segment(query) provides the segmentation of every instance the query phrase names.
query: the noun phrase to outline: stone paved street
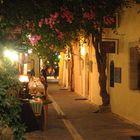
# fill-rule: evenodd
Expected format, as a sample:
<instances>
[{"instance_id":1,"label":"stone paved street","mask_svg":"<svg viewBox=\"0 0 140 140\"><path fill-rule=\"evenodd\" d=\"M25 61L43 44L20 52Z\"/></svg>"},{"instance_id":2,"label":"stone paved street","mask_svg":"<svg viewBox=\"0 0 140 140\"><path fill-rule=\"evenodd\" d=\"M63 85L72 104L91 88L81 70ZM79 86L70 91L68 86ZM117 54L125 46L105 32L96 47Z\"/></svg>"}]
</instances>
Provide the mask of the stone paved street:
<instances>
[{"instance_id":1,"label":"stone paved street","mask_svg":"<svg viewBox=\"0 0 140 140\"><path fill-rule=\"evenodd\" d=\"M67 90L61 89L60 88L57 84L58 83L49 83L48 89L49 97L53 102L52 104L49 104L48 114L48 122L46 130L42 131L35 131L30 133L26 133L26 136L27 140L140 140L140 131L139 127L134 125L127 121L119 118L118 116L114 114L109 111L99 112L97 111L98 107L93 104L92 104L87 100L83 99L78 95L74 93Z\"/></svg>"}]
</instances>

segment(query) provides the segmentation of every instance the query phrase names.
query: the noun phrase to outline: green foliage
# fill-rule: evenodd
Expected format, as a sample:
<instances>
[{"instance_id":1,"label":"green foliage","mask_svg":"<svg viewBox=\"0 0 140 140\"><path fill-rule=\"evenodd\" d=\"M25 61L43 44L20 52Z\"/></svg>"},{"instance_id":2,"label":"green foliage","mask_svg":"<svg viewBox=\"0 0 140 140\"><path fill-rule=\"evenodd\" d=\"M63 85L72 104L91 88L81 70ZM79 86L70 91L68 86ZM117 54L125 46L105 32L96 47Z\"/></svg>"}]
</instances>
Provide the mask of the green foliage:
<instances>
[{"instance_id":1,"label":"green foliage","mask_svg":"<svg viewBox=\"0 0 140 140\"><path fill-rule=\"evenodd\" d=\"M52 52L52 55L56 50L60 49L60 50L66 46L71 46L71 42L75 40L78 41L79 37L79 33L81 30L85 32L84 34L88 35L91 34L93 39L92 40L93 45L95 49L96 54L98 71L100 72L100 76L103 72L105 74L105 70L106 60L105 53L102 47L102 38L103 28L108 27L115 28L115 20L113 17L116 13L120 12L124 7L130 7L133 0L21 0L23 1L17 0L4 0L4 2L0 4L0 26L1 30L0 35L0 40L11 41L13 40L20 44L24 43L25 44L33 48L33 50L41 56L51 56L50 53ZM104 82L99 83L101 88L101 94L105 99L104 94L106 94L106 89L103 89L106 81L104 79L105 75L104 74L104 78L102 75L100 81ZM54 51L51 51L53 47Z\"/></svg>"},{"instance_id":2,"label":"green foliage","mask_svg":"<svg viewBox=\"0 0 140 140\"><path fill-rule=\"evenodd\" d=\"M0 65L0 116L1 114L0 121L0 127L8 127L12 128L14 135L14 139L17 140L22 140L24 139L23 136L25 130L25 126L21 123L20 116L21 107L20 109L20 103L16 96L10 96L9 94L9 90L13 90L11 89L18 90L20 86L20 84L17 75L18 74L17 71L13 65L7 60L5 58L1 58Z\"/></svg>"},{"instance_id":3,"label":"green foliage","mask_svg":"<svg viewBox=\"0 0 140 140\"><path fill-rule=\"evenodd\" d=\"M55 48L60 49L64 48L66 45L70 45L72 40L77 39L78 32L82 29L86 32L94 34L95 38L99 36L100 32L99 28L105 25L105 17L108 18L117 12L121 10L124 6L129 8L130 4L130 0L62 0L26 0L22 1L18 0L4 0L0 5L0 10L1 16L0 21L1 35L4 40L9 40L10 35L10 41L13 36L15 40L21 40L16 42L20 44L24 43L36 50L42 55L46 55L43 50L48 50L51 45L53 44ZM32 35L38 34L37 35L41 36L41 39L37 41L35 45L32 45L27 36ZM14 30L17 26L21 29L16 32L5 32L5 30L16 31ZM111 24L110 22L106 22L106 24ZM42 21L41 25L38 24ZM21 35L18 39L19 34ZM61 36L63 33L63 37Z\"/></svg>"}]
</instances>

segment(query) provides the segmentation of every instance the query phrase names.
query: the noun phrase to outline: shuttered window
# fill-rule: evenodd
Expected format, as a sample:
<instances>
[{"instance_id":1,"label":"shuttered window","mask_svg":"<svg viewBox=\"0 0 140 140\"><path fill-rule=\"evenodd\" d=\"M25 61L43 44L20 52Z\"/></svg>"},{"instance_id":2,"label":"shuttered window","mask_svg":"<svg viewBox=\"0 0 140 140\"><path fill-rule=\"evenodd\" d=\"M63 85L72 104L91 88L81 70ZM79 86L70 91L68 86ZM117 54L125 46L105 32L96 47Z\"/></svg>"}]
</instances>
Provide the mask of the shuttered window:
<instances>
[{"instance_id":1,"label":"shuttered window","mask_svg":"<svg viewBox=\"0 0 140 140\"><path fill-rule=\"evenodd\" d=\"M130 74L130 89L135 90L139 90L140 88L140 50L139 52L138 47L131 47L130 50L130 69L129 74L130 72L129 76Z\"/></svg>"}]
</instances>

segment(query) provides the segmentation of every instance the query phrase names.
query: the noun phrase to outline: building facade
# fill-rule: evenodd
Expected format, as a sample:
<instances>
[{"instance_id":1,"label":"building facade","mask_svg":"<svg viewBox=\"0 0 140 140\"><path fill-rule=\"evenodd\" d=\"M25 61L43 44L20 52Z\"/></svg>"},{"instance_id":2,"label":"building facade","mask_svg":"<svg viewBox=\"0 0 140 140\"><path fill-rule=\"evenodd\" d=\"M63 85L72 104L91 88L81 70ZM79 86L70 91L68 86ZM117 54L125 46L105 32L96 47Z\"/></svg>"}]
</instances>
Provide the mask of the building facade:
<instances>
[{"instance_id":1,"label":"building facade","mask_svg":"<svg viewBox=\"0 0 140 140\"><path fill-rule=\"evenodd\" d=\"M123 13L119 17L119 25L115 31L108 29L104 29L103 41L106 42L105 48L107 44L114 43L113 48L114 47L112 52L107 53L107 67L106 71L107 77L107 90L110 97L110 101L111 111L116 114L129 121L135 124L140 125L140 108L139 110L140 102L140 50L139 52L140 44L140 31L139 27L140 19L140 14L137 13L140 9L140 4L135 4L132 8L124 9ZM70 62L64 58L63 69L66 73L60 74L64 77L59 79L61 84L63 79L63 85L67 85L67 87L71 87L76 93L86 98L95 104L100 105L102 104L102 99L100 95L100 88L98 82L99 72L98 74L97 63L94 48L92 44L92 38L89 36L84 43L79 42L73 43ZM68 67L69 62L72 66Z\"/></svg>"},{"instance_id":2,"label":"building facade","mask_svg":"<svg viewBox=\"0 0 140 140\"><path fill-rule=\"evenodd\" d=\"M138 108L140 105L140 94L139 85L138 87L140 81L138 80L139 78L140 71L139 62L139 58L140 54L137 48L138 47L140 47L140 31L139 27L140 19L140 14L137 13L140 9L140 4L137 4L131 8L125 9L126 10L122 13L118 29L117 30L116 34L115 34L111 31L108 32L105 36L105 38L108 38L117 39L116 49L116 53L114 54L109 54L109 58L108 69L109 69L108 74L111 70L111 64L115 63L114 64L114 87L110 86L108 88L110 96L111 102L110 101L112 112L113 112L127 119L136 124L140 125L140 111ZM110 80L110 77L107 79Z\"/></svg>"}]
</instances>

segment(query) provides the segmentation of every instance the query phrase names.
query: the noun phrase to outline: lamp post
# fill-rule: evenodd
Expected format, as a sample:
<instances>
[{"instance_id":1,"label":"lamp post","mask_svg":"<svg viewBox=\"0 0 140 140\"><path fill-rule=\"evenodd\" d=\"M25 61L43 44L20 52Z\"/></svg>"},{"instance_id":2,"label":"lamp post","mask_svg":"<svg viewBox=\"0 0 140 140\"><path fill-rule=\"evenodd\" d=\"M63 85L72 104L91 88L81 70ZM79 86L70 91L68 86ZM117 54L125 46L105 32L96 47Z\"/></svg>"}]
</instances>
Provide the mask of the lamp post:
<instances>
[{"instance_id":1,"label":"lamp post","mask_svg":"<svg viewBox=\"0 0 140 140\"><path fill-rule=\"evenodd\" d=\"M22 87L19 94L19 97L23 99L28 98L32 98L29 96L29 92L28 85L29 79L27 75L21 75L19 76L19 80L22 84Z\"/></svg>"}]
</instances>

